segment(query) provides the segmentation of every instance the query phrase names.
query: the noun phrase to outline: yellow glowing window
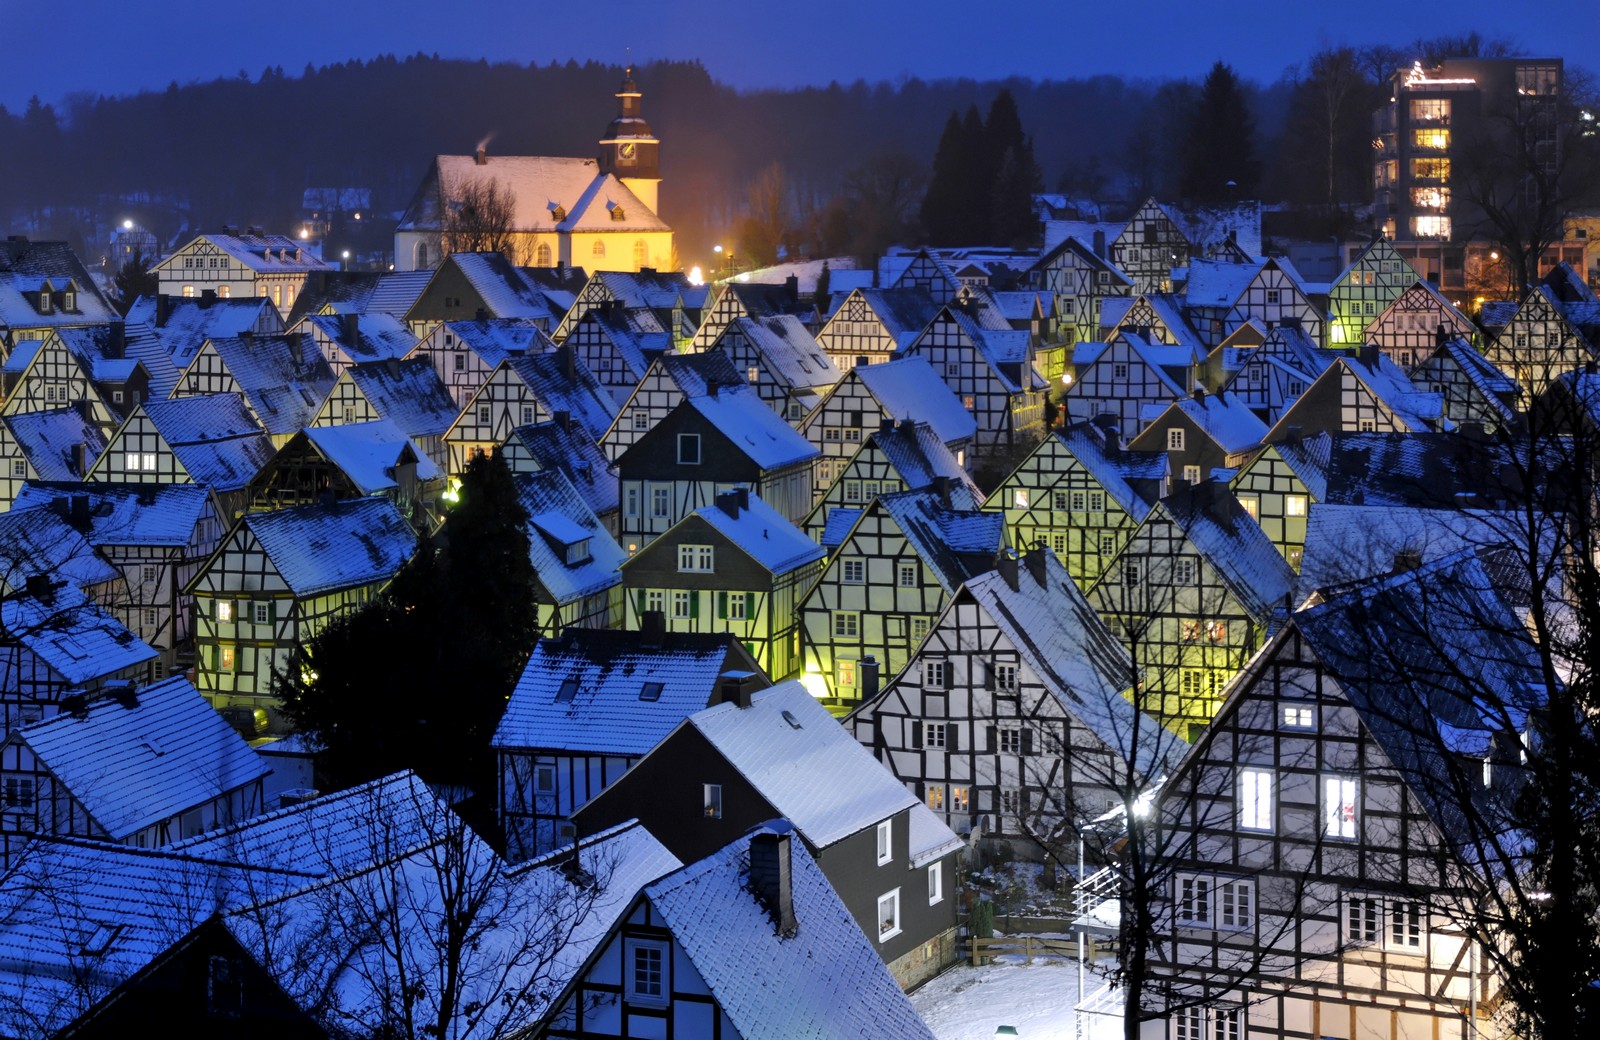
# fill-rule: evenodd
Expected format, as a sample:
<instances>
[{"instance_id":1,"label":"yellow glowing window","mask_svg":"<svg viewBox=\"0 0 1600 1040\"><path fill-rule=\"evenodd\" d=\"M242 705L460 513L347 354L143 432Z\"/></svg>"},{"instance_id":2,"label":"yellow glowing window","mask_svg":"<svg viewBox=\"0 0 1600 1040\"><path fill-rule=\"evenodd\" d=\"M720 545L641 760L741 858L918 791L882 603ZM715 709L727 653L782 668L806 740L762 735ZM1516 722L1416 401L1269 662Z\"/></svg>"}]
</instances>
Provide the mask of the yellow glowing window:
<instances>
[{"instance_id":1,"label":"yellow glowing window","mask_svg":"<svg viewBox=\"0 0 1600 1040\"><path fill-rule=\"evenodd\" d=\"M1418 158L1411 160L1411 173L1413 178L1420 179L1427 179L1448 180L1450 176L1450 160L1441 158Z\"/></svg>"},{"instance_id":2,"label":"yellow glowing window","mask_svg":"<svg viewBox=\"0 0 1600 1040\"><path fill-rule=\"evenodd\" d=\"M1450 130L1443 128L1428 128L1412 130L1412 146L1417 149L1438 150L1445 150L1449 148L1450 142Z\"/></svg>"}]
</instances>

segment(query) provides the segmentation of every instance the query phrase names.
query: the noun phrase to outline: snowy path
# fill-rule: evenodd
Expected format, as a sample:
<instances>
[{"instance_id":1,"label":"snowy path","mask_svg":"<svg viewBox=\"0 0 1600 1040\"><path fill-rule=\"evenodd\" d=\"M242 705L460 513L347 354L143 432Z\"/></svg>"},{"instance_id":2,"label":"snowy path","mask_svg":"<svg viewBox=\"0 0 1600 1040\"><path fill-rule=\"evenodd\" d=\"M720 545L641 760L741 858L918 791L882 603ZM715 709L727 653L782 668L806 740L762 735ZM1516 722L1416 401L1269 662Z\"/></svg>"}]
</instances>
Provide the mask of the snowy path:
<instances>
[{"instance_id":1,"label":"snowy path","mask_svg":"<svg viewBox=\"0 0 1600 1040\"><path fill-rule=\"evenodd\" d=\"M979 968L964 965L952 969L911 994L910 999L938 1040L993 1040L997 1025L1015 1026L1019 1040L1075 1040L1074 1008L1078 999L1078 975L1076 966L1056 963L1016 964L999 963ZM1121 1018L1092 1015L1094 1027L1086 1032L1086 1040L1110 1040L1121 1035ZM1100 983L1092 975L1086 982L1092 993Z\"/></svg>"}]
</instances>

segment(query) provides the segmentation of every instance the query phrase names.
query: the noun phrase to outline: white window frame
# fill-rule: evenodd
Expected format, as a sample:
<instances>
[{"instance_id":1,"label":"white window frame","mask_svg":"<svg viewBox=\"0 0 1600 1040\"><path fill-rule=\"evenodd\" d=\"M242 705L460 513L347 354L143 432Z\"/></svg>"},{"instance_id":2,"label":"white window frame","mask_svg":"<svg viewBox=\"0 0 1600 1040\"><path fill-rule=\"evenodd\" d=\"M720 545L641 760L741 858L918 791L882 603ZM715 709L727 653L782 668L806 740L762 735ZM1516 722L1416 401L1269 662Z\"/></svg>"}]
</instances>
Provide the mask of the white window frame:
<instances>
[{"instance_id":1,"label":"white window frame","mask_svg":"<svg viewBox=\"0 0 1600 1040\"><path fill-rule=\"evenodd\" d=\"M834 639L860 639L860 613L856 611L834 611L832 617Z\"/></svg>"},{"instance_id":2,"label":"white window frame","mask_svg":"<svg viewBox=\"0 0 1600 1040\"><path fill-rule=\"evenodd\" d=\"M1279 728L1286 730L1309 731L1316 729L1316 707L1309 703L1286 702L1280 705Z\"/></svg>"},{"instance_id":3,"label":"white window frame","mask_svg":"<svg viewBox=\"0 0 1600 1040\"><path fill-rule=\"evenodd\" d=\"M708 819L721 819L723 814L722 788L720 784L708 783L702 783L703 800L702 815Z\"/></svg>"},{"instance_id":4,"label":"white window frame","mask_svg":"<svg viewBox=\"0 0 1600 1040\"><path fill-rule=\"evenodd\" d=\"M926 690L945 690L949 688L950 666L948 661L941 659L935 660L924 660L923 665L923 685Z\"/></svg>"},{"instance_id":5,"label":"white window frame","mask_svg":"<svg viewBox=\"0 0 1600 1040\"><path fill-rule=\"evenodd\" d=\"M712 573L714 569L714 547L709 545L691 544L681 544L678 548L678 572L683 573Z\"/></svg>"},{"instance_id":6,"label":"white window frame","mask_svg":"<svg viewBox=\"0 0 1600 1040\"><path fill-rule=\"evenodd\" d=\"M1253 767L1240 767L1236 783L1237 808L1236 815L1237 823L1240 830L1271 834L1275 829L1275 775L1272 770Z\"/></svg>"},{"instance_id":7,"label":"white window frame","mask_svg":"<svg viewBox=\"0 0 1600 1040\"><path fill-rule=\"evenodd\" d=\"M861 559L848 559L841 561L842 577L842 583L852 585L860 585L865 584L865 561Z\"/></svg>"},{"instance_id":8,"label":"white window frame","mask_svg":"<svg viewBox=\"0 0 1600 1040\"><path fill-rule=\"evenodd\" d=\"M896 586L902 588L914 588L918 586L919 568L915 563L898 563L896 569Z\"/></svg>"},{"instance_id":9,"label":"white window frame","mask_svg":"<svg viewBox=\"0 0 1600 1040\"><path fill-rule=\"evenodd\" d=\"M668 941L629 937L624 942L625 951L624 966L626 1000L630 1003L664 1007L670 1003L671 989L670 975L671 947ZM653 953L659 969L658 992L650 992L639 987L639 954L646 952Z\"/></svg>"},{"instance_id":10,"label":"white window frame","mask_svg":"<svg viewBox=\"0 0 1600 1040\"><path fill-rule=\"evenodd\" d=\"M927 749L937 749L942 750L947 747L947 735L946 724L941 722L923 722L924 732L923 746Z\"/></svg>"},{"instance_id":11,"label":"white window frame","mask_svg":"<svg viewBox=\"0 0 1600 1040\"><path fill-rule=\"evenodd\" d=\"M930 906L936 905L943 901L942 862L935 862L928 867L928 902Z\"/></svg>"},{"instance_id":12,"label":"white window frame","mask_svg":"<svg viewBox=\"0 0 1600 1040\"><path fill-rule=\"evenodd\" d=\"M1330 840L1355 841L1360 835L1360 785L1358 777L1338 774L1323 774L1320 782L1323 837Z\"/></svg>"},{"instance_id":13,"label":"white window frame","mask_svg":"<svg viewBox=\"0 0 1600 1040\"><path fill-rule=\"evenodd\" d=\"M876 861L879 866L887 865L893 858L893 820L891 818L880 821L876 827Z\"/></svg>"},{"instance_id":14,"label":"white window frame","mask_svg":"<svg viewBox=\"0 0 1600 1040\"><path fill-rule=\"evenodd\" d=\"M900 889L896 888L880 896L877 901L878 942L885 942L901 934L900 897Z\"/></svg>"},{"instance_id":15,"label":"white window frame","mask_svg":"<svg viewBox=\"0 0 1600 1040\"><path fill-rule=\"evenodd\" d=\"M1186 431L1181 427L1171 427L1166 430L1167 451L1185 451Z\"/></svg>"}]
</instances>

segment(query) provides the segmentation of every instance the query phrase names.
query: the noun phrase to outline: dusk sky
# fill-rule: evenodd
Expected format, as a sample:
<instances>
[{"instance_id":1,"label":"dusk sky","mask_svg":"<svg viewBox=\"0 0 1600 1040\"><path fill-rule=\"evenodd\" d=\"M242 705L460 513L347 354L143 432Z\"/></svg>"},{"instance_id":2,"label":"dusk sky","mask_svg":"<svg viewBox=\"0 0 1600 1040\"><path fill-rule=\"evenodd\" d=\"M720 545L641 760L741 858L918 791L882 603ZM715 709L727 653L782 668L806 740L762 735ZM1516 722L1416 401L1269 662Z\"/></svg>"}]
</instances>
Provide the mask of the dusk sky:
<instances>
[{"instance_id":1,"label":"dusk sky","mask_svg":"<svg viewBox=\"0 0 1600 1040\"><path fill-rule=\"evenodd\" d=\"M833 0L721 2L656 0L556 3L549 0L467 0L425 4L404 0L285 0L269 5L217 5L175 8L120 0L79 0L27 46L12 46L0 68L0 104L18 112L33 93L55 103L73 91L119 94L246 72L253 80L269 64L295 76L307 65L422 51L448 57L543 63L570 58L622 62L629 46L636 61L700 58L713 77L740 88L825 84L831 80L1025 76L1060 79L1107 73L1136 77L1201 76L1214 60L1225 59L1249 79L1269 82L1322 46L1382 41L1398 45L1416 38L1470 30L1515 39L1524 54L1560 56L1582 65L1600 37L1600 4L1562 5L1556 17L1548 6L1475 0L1423 5L1380 0L1264 4L1232 0L1146 0L1142 4L1063 0ZM39 9L20 0L0 0L0 22L19 44Z\"/></svg>"}]
</instances>

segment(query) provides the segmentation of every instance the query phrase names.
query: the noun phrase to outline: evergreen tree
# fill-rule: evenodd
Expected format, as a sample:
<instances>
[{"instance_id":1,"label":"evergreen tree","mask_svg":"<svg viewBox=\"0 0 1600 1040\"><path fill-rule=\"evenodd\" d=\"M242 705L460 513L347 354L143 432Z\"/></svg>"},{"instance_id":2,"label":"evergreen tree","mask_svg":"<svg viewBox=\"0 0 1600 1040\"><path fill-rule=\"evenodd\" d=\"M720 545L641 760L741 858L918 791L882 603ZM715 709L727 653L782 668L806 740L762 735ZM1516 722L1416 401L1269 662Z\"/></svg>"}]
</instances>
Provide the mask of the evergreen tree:
<instances>
[{"instance_id":1,"label":"evergreen tree","mask_svg":"<svg viewBox=\"0 0 1600 1040\"><path fill-rule=\"evenodd\" d=\"M967 129L953 111L942 132L934 160L932 177L920 211L928 243L938 246L959 244L968 229L964 225L971 187L973 157ZM976 117L976 109L971 109L968 117Z\"/></svg>"},{"instance_id":2,"label":"evergreen tree","mask_svg":"<svg viewBox=\"0 0 1600 1040\"><path fill-rule=\"evenodd\" d=\"M149 259L140 251L136 251L114 274L112 298L118 312L125 316L139 296L154 297L159 290L159 278L149 268Z\"/></svg>"},{"instance_id":3,"label":"evergreen tree","mask_svg":"<svg viewBox=\"0 0 1600 1040\"><path fill-rule=\"evenodd\" d=\"M1199 204L1229 202L1254 196L1259 186L1260 165L1255 153L1254 126L1243 88L1232 68L1218 60L1206 77L1185 143L1181 191L1188 201Z\"/></svg>"},{"instance_id":4,"label":"evergreen tree","mask_svg":"<svg viewBox=\"0 0 1600 1040\"><path fill-rule=\"evenodd\" d=\"M985 129L985 158L994 165L989 179L989 227L982 241L1011 246L1025 245L1036 237L1037 223L1033 210L1033 196L1042 190L1042 175L1034 158L1032 140L1025 135L1011 92L1003 88L992 103Z\"/></svg>"}]
</instances>

